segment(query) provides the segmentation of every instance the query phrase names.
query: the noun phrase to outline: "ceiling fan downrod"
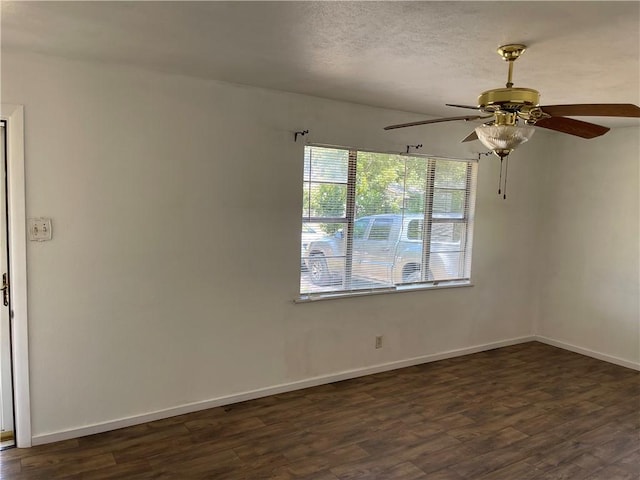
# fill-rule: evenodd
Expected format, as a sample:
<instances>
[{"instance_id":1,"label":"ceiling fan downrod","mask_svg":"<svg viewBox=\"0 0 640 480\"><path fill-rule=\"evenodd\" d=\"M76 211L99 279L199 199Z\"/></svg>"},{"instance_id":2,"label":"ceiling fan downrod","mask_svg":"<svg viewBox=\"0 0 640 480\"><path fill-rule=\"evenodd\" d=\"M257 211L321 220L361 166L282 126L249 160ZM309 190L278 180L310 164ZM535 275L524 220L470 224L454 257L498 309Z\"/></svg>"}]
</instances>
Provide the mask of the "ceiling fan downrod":
<instances>
[{"instance_id":1,"label":"ceiling fan downrod","mask_svg":"<svg viewBox=\"0 0 640 480\"><path fill-rule=\"evenodd\" d=\"M506 85L507 88L512 88L513 86L512 75L513 77L513 65L516 60L526 51L526 46L521 44L508 44L502 46L497 49L497 53L506 61L508 62L508 77Z\"/></svg>"}]
</instances>

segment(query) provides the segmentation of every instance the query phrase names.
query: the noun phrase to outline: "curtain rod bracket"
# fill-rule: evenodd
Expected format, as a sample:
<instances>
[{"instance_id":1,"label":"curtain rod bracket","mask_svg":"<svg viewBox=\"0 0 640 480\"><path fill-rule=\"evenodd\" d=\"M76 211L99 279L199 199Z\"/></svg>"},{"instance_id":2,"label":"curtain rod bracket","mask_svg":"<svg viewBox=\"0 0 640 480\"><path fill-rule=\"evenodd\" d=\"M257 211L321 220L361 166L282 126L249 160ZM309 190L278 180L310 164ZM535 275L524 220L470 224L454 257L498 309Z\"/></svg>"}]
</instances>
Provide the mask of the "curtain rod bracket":
<instances>
[{"instance_id":1,"label":"curtain rod bracket","mask_svg":"<svg viewBox=\"0 0 640 480\"><path fill-rule=\"evenodd\" d=\"M303 130L301 131L296 131L294 134L294 141L297 142L297 139L298 135L303 136L304 136L309 133L309 130Z\"/></svg>"}]
</instances>

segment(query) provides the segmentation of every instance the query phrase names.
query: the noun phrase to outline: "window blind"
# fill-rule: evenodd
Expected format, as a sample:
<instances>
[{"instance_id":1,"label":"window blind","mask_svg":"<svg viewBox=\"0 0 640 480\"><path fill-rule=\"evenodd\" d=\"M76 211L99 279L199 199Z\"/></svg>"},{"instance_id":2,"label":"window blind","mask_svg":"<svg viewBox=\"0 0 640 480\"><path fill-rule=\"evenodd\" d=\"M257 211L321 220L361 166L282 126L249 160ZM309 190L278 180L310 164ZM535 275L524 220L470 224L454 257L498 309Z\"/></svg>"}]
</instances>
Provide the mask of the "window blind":
<instances>
[{"instance_id":1,"label":"window blind","mask_svg":"<svg viewBox=\"0 0 640 480\"><path fill-rule=\"evenodd\" d=\"M306 146L304 154L303 203L302 221L300 293L303 298L342 294L361 294L368 291L420 288L448 283L468 283L470 277L477 162L470 160L447 159L413 155L393 154L323 146Z\"/></svg>"}]
</instances>

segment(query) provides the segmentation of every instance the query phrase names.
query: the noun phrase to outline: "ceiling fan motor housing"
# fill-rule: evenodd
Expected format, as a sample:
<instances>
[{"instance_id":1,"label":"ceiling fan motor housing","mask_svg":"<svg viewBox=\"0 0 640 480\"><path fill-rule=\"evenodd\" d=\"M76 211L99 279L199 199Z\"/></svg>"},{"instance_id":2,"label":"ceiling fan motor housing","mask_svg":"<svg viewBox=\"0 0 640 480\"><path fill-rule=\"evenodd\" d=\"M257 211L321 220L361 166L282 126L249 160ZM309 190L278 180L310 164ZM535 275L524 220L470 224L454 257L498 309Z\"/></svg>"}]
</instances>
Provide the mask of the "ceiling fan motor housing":
<instances>
[{"instance_id":1,"label":"ceiling fan motor housing","mask_svg":"<svg viewBox=\"0 0 640 480\"><path fill-rule=\"evenodd\" d=\"M509 112L519 112L523 113L539 105L540 95L538 91L528 88L499 88L483 92L478 98L478 108L485 111L492 112L499 110Z\"/></svg>"}]
</instances>

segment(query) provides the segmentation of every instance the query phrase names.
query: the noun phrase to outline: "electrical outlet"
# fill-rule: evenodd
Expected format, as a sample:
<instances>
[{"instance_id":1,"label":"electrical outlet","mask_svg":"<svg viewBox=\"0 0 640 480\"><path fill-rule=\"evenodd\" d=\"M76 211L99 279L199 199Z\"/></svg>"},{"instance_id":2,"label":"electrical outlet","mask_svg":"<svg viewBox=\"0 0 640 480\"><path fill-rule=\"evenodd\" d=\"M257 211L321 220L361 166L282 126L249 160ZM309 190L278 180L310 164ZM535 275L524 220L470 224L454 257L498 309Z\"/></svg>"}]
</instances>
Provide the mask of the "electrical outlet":
<instances>
[{"instance_id":1,"label":"electrical outlet","mask_svg":"<svg viewBox=\"0 0 640 480\"><path fill-rule=\"evenodd\" d=\"M381 336L376 336L375 339L375 348L378 349L382 348L382 343L383 337Z\"/></svg>"}]
</instances>

